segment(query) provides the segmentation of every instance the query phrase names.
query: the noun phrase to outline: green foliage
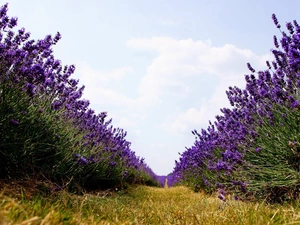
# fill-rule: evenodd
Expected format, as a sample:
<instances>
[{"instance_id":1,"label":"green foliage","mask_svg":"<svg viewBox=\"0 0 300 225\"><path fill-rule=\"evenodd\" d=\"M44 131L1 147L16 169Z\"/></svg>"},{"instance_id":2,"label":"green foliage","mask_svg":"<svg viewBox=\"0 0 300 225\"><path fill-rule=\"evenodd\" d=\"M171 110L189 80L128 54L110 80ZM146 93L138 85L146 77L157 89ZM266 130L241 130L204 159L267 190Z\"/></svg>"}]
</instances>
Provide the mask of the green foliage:
<instances>
[{"instance_id":1,"label":"green foliage","mask_svg":"<svg viewBox=\"0 0 300 225\"><path fill-rule=\"evenodd\" d=\"M63 159L63 152L66 148L70 148L71 144L67 139L68 134L63 127L63 123L58 119L62 112L50 110L49 101L43 101L37 97L30 97L22 90L22 86L16 86L12 87L10 83L1 83L0 88L1 107L0 110L0 137L1 141L0 146L0 176L14 176L21 175L25 173L31 174L37 172L50 173L55 165Z\"/></svg>"},{"instance_id":2,"label":"green foliage","mask_svg":"<svg viewBox=\"0 0 300 225\"><path fill-rule=\"evenodd\" d=\"M298 197L300 189L300 176L299 172L300 168L300 112L298 108L292 110L283 105L273 104L271 109L268 111L273 115L271 120L268 120L264 117L257 118L258 123L256 127L257 137L255 141L255 145L245 151L244 158L247 163L237 172L235 177L248 181L247 186L248 195L251 193L260 198L266 198L271 201L281 201L292 200Z\"/></svg>"}]
</instances>

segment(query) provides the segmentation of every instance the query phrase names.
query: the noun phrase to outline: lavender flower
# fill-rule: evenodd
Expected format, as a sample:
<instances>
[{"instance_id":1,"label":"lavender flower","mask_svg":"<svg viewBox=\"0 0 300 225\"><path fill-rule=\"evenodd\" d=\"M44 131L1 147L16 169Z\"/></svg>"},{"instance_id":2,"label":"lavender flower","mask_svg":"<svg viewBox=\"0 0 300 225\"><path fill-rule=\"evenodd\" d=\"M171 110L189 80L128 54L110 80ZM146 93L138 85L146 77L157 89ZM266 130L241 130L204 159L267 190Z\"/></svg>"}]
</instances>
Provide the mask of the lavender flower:
<instances>
[{"instance_id":1,"label":"lavender flower","mask_svg":"<svg viewBox=\"0 0 300 225\"><path fill-rule=\"evenodd\" d=\"M12 119L11 118L10 123L14 125L19 125L20 123L18 120Z\"/></svg>"},{"instance_id":2,"label":"lavender flower","mask_svg":"<svg viewBox=\"0 0 300 225\"><path fill-rule=\"evenodd\" d=\"M250 63L247 63L247 66L249 70L253 73L255 73L255 71L252 67Z\"/></svg>"},{"instance_id":3,"label":"lavender flower","mask_svg":"<svg viewBox=\"0 0 300 225\"><path fill-rule=\"evenodd\" d=\"M278 22L277 18L275 14L272 14L272 19L277 28L280 28L281 27L279 23Z\"/></svg>"}]
</instances>

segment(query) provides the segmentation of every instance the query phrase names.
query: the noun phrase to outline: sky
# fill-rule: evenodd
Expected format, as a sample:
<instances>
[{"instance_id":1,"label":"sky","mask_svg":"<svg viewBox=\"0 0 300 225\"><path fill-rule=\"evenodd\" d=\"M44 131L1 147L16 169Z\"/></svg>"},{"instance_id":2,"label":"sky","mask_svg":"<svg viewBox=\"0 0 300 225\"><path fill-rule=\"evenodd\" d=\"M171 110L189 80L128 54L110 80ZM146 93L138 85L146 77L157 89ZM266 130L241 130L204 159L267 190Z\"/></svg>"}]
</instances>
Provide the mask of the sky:
<instances>
[{"instance_id":1,"label":"sky","mask_svg":"<svg viewBox=\"0 0 300 225\"><path fill-rule=\"evenodd\" d=\"M76 70L73 77L80 80L80 84L85 86L83 98L90 100L90 107L98 113L107 111L113 126L123 128L127 133L126 139L131 142L131 148L138 156L143 157L152 170L159 175L166 175L172 172L179 155L194 144L195 138L190 131L195 130L207 129L209 120L215 122L215 115L221 115L220 108L230 107L225 92L231 86L245 87L244 75L250 73L247 68L248 61L257 71L267 69L265 61L274 59L269 50L273 48L273 35L280 37L280 32L273 24L271 16L274 12L282 26L295 19L300 22L300 0L277 1L271 0L112 0L9 0L1 4L9 3L8 15L18 17L18 27L23 27L30 32L33 39L42 39L48 34L54 35L59 31L63 37L54 48L54 56L62 61L63 65L75 64Z\"/></svg>"}]
</instances>

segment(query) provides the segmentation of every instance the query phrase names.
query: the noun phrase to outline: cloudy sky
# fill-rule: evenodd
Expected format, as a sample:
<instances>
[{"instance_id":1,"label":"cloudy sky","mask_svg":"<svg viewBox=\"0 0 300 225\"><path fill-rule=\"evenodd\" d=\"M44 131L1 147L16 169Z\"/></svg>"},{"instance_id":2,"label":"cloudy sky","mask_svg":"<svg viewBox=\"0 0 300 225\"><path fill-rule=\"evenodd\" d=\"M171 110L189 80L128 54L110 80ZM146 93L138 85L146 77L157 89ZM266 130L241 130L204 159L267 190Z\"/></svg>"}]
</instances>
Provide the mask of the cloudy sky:
<instances>
[{"instance_id":1,"label":"cloudy sky","mask_svg":"<svg viewBox=\"0 0 300 225\"><path fill-rule=\"evenodd\" d=\"M225 93L226 88L235 85L244 89L244 75L249 73L246 65L248 61L257 70L266 68L265 61L272 58L270 50L273 46L273 35L280 35L273 23L270 14L275 13L282 25L295 19L300 22L300 1L296 0L279 1L263 0L93 0L9 0L9 9L8 14L19 18L18 25L31 32L32 38L39 39L48 34L55 34L58 30L62 35L62 39L54 49L54 55L65 64L76 64L76 70L74 77L80 79L80 83L86 86L84 97L90 100L92 108L97 112L107 111L113 122L113 126L123 128L128 132L127 140L132 142L132 149L139 157L144 157L147 164L159 175L165 175L173 171L175 162L179 157L178 153L193 145L195 139L190 130L207 128L209 120L214 121L216 115L220 114L220 108L229 106Z\"/></svg>"}]
</instances>

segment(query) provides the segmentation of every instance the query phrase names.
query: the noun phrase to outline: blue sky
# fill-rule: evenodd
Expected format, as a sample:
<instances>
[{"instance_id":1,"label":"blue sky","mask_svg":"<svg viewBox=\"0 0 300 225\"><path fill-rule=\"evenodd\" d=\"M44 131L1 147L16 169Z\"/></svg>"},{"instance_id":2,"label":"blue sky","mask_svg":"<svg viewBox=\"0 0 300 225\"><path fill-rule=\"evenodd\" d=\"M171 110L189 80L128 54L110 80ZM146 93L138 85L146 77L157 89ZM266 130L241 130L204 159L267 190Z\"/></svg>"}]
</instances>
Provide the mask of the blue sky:
<instances>
[{"instance_id":1,"label":"blue sky","mask_svg":"<svg viewBox=\"0 0 300 225\"><path fill-rule=\"evenodd\" d=\"M280 23L284 26L286 22L299 19L300 2L296 0L283 1L257 0L157 0L57 0L48 1L40 0L10 0L8 14L19 18L18 25L31 32L32 38L39 39L48 34L55 34L58 30L62 35L62 39L54 49L54 55L65 64L76 64L76 70L74 77L80 79L80 83L86 85L84 97L90 100L92 108L98 112L107 111L109 117L113 118L113 126L124 128L128 132L127 140L132 142L132 149L139 156L144 157L147 164L159 175L165 175L173 171L174 161L179 159L178 153L193 145L194 137L190 130L206 128L209 120L214 121L215 116L220 114L220 108L229 106L225 93L226 88L236 85L244 89L244 75L249 73L246 65L248 61L256 69L266 69L265 61L272 58L270 50L273 46L273 35L279 35L279 31L274 26L271 17L272 12L276 14Z\"/></svg>"}]
</instances>

